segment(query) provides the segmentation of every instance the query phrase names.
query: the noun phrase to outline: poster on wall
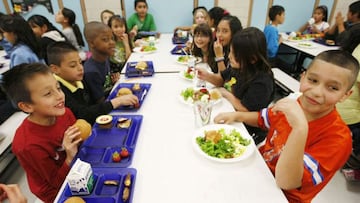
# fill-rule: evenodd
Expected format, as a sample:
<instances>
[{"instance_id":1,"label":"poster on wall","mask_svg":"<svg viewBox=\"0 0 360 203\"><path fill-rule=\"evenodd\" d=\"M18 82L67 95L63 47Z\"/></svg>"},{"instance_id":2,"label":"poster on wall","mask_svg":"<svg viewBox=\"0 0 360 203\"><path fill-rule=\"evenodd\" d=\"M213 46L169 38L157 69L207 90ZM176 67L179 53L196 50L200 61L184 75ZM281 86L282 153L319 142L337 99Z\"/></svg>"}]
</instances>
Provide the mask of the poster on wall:
<instances>
[{"instance_id":1,"label":"poster on wall","mask_svg":"<svg viewBox=\"0 0 360 203\"><path fill-rule=\"evenodd\" d=\"M42 5L46 7L47 8L49 12L53 14L53 10L51 2L51 0L11 0L14 11L14 12L22 14L22 13L26 13L32 10L32 8L38 5Z\"/></svg>"}]
</instances>

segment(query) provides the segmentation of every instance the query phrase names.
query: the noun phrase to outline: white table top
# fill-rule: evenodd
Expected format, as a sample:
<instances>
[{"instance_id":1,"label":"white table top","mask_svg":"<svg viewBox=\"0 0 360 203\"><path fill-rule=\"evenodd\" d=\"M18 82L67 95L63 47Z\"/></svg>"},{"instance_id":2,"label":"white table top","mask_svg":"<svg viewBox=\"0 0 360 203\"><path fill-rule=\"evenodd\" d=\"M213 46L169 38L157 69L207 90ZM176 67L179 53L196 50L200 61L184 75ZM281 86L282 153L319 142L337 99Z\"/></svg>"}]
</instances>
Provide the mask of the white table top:
<instances>
[{"instance_id":1,"label":"white table top","mask_svg":"<svg viewBox=\"0 0 360 203\"><path fill-rule=\"evenodd\" d=\"M284 44L299 51L300 51L315 57L316 56L320 53L324 51L331 50L336 50L340 48L337 46L330 46L322 45L322 44L311 41L306 41L306 43L310 43L312 45L308 47L300 46L298 44L302 42L297 42L285 40L283 43Z\"/></svg>"},{"instance_id":2,"label":"white table top","mask_svg":"<svg viewBox=\"0 0 360 203\"><path fill-rule=\"evenodd\" d=\"M248 159L238 163L224 164L212 162L197 154L192 145L192 137L198 128L195 127L192 107L182 103L179 97L181 91L186 88L192 86L191 82L180 77L179 73L157 73L152 77L127 79L123 77L120 82L141 83L151 83L152 85L139 111L134 113L121 113L125 114L143 114L143 120L140 130L133 161L130 167L137 169L137 173L133 201L135 203L150 202L171 203L196 202L263 202L270 199L274 202L288 202L282 192L276 185L274 178L257 149ZM232 106L226 99L213 107L211 122L219 112L230 111L234 110ZM236 123L237 127L244 128L243 123Z\"/></svg>"},{"instance_id":3,"label":"white table top","mask_svg":"<svg viewBox=\"0 0 360 203\"><path fill-rule=\"evenodd\" d=\"M156 52L149 54L136 53L132 53L128 60L128 62L146 61L152 61L154 66L154 71L157 72L177 72L186 68L186 66L181 64L177 63L177 57L179 57L179 55L173 55L172 56L171 51L176 45L172 44L172 38L173 34L171 33L162 33L159 39L159 42L155 44L156 49L157 48ZM125 68L123 68L123 72L125 72Z\"/></svg>"}]
</instances>

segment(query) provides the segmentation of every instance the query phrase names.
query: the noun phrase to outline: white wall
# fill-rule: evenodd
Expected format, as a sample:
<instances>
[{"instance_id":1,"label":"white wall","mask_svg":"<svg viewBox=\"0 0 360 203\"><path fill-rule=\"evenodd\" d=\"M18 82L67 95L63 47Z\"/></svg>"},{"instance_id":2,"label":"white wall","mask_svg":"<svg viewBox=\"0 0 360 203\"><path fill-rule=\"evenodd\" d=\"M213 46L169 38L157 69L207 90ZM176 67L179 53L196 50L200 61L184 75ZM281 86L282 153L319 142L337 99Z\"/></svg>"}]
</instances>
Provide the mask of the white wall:
<instances>
[{"instance_id":1,"label":"white wall","mask_svg":"<svg viewBox=\"0 0 360 203\"><path fill-rule=\"evenodd\" d=\"M101 21L100 16L101 12L106 9L113 11L116 14L120 14L121 16L121 9L120 0L84 0L85 4L88 21L88 22L93 21Z\"/></svg>"}]
</instances>

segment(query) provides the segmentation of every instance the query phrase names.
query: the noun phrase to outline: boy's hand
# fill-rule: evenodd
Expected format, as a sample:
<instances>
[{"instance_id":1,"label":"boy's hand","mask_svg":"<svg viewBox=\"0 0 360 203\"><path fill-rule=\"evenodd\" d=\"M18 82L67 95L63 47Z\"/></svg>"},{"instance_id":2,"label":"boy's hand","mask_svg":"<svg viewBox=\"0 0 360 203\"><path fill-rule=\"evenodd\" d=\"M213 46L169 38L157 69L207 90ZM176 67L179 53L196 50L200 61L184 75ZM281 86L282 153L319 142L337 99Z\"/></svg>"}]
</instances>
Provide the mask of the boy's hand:
<instances>
[{"instance_id":1,"label":"boy's hand","mask_svg":"<svg viewBox=\"0 0 360 203\"><path fill-rule=\"evenodd\" d=\"M116 108L120 106L133 105L135 105L139 103L138 97L132 94L127 94L129 95L125 95L118 97L114 98L111 102L114 108Z\"/></svg>"},{"instance_id":2,"label":"boy's hand","mask_svg":"<svg viewBox=\"0 0 360 203\"><path fill-rule=\"evenodd\" d=\"M26 197L23 195L18 185L16 184L4 185L6 184L0 184L0 202L4 201L4 200L8 199L10 203L26 203L27 201Z\"/></svg>"},{"instance_id":3,"label":"boy's hand","mask_svg":"<svg viewBox=\"0 0 360 203\"><path fill-rule=\"evenodd\" d=\"M337 26L338 26L344 23L344 19L341 12L338 12L336 16L336 17L335 21Z\"/></svg>"},{"instance_id":4,"label":"boy's hand","mask_svg":"<svg viewBox=\"0 0 360 203\"><path fill-rule=\"evenodd\" d=\"M70 165L71 161L72 161L78 151L78 147L79 143L83 140L80 137L80 133L79 129L75 126L71 126L64 132L64 136L62 144L66 152L66 160L65 160L68 165Z\"/></svg>"},{"instance_id":5,"label":"boy's hand","mask_svg":"<svg viewBox=\"0 0 360 203\"><path fill-rule=\"evenodd\" d=\"M296 128L304 128L304 126L307 126L307 120L303 111L300 105L296 100L288 98L284 98L275 103L272 110L275 113L283 113L286 117L287 120L289 124L293 129Z\"/></svg>"},{"instance_id":6,"label":"boy's hand","mask_svg":"<svg viewBox=\"0 0 360 203\"><path fill-rule=\"evenodd\" d=\"M227 112L225 113L219 113L214 119L214 123L224 124L228 124L233 123L236 121L236 113L239 113L237 112Z\"/></svg>"},{"instance_id":7,"label":"boy's hand","mask_svg":"<svg viewBox=\"0 0 360 203\"><path fill-rule=\"evenodd\" d=\"M217 57L222 57L223 55L223 47L221 43L220 44L219 40L217 40L214 42L214 46L213 46L216 58Z\"/></svg>"},{"instance_id":8,"label":"boy's hand","mask_svg":"<svg viewBox=\"0 0 360 203\"><path fill-rule=\"evenodd\" d=\"M115 84L120 78L120 72L115 72L110 74L112 84Z\"/></svg>"}]
</instances>

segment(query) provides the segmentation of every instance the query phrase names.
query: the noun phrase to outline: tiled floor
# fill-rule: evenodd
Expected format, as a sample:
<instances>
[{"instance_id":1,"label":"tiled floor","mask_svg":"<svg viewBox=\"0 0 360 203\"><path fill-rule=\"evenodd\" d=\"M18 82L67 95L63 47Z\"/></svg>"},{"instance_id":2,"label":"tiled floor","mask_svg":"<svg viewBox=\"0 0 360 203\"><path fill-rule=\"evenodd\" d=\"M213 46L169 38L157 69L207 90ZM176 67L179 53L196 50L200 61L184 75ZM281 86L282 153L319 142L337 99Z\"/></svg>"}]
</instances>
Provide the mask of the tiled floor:
<instances>
[{"instance_id":1,"label":"tiled floor","mask_svg":"<svg viewBox=\"0 0 360 203\"><path fill-rule=\"evenodd\" d=\"M333 178L331 182L321 191L313 201L313 203L337 203L341 202L352 203L360 203L360 182L356 182L350 183L345 180L342 174L339 171ZM30 192L28 187L25 174L22 168L18 166L17 168L15 165L12 175L8 179L7 183L15 183L19 184L23 192L28 198L28 203L33 203L36 201L36 197Z\"/></svg>"}]
</instances>

